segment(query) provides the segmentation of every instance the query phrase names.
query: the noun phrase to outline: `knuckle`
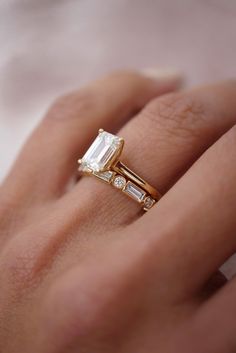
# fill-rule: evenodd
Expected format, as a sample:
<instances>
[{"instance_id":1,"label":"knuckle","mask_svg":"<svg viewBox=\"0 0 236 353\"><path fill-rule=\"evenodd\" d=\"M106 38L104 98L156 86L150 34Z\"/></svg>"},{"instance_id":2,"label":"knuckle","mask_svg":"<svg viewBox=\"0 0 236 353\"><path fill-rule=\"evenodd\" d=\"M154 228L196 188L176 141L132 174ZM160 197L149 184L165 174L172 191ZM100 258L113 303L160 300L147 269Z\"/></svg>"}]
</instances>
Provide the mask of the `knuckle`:
<instances>
[{"instance_id":1,"label":"knuckle","mask_svg":"<svg viewBox=\"0 0 236 353\"><path fill-rule=\"evenodd\" d=\"M78 91L62 96L56 99L49 110L46 116L46 119L50 118L51 119L61 120L64 119L66 120L71 119L76 119L85 117L88 117L88 113L92 110L96 109L96 103L97 101L95 95L94 90L87 88L83 88Z\"/></svg>"},{"instance_id":2,"label":"knuckle","mask_svg":"<svg viewBox=\"0 0 236 353\"><path fill-rule=\"evenodd\" d=\"M202 125L202 121L206 119L206 109L203 104L202 104L189 94L179 93L172 93L156 99L150 102L144 110L144 114L153 128L163 127L168 134L173 135L177 134L181 136L186 138L191 137L198 135L200 130L195 127Z\"/></svg>"}]
</instances>

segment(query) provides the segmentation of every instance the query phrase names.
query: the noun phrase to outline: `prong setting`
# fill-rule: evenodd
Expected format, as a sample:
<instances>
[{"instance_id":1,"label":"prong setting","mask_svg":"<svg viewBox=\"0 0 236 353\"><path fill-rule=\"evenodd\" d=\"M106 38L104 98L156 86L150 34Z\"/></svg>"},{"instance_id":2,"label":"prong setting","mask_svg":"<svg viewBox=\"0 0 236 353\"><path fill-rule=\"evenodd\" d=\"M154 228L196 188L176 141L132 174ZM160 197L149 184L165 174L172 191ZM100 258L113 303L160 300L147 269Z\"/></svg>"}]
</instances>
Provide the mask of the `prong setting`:
<instances>
[{"instance_id":1,"label":"prong setting","mask_svg":"<svg viewBox=\"0 0 236 353\"><path fill-rule=\"evenodd\" d=\"M117 136L109 133L100 129L98 135L89 148L83 157L80 161L80 170L83 171L90 169L94 172L103 172L109 169L117 159L120 155L124 144L124 140Z\"/></svg>"},{"instance_id":2,"label":"prong setting","mask_svg":"<svg viewBox=\"0 0 236 353\"><path fill-rule=\"evenodd\" d=\"M97 136L82 158L78 160L79 170L88 175L92 175L118 189L139 203L142 207L144 211L148 211L160 198L161 196L158 191L122 163L119 159L124 146L124 139L122 138L107 132L100 128Z\"/></svg>"}]
</instances>

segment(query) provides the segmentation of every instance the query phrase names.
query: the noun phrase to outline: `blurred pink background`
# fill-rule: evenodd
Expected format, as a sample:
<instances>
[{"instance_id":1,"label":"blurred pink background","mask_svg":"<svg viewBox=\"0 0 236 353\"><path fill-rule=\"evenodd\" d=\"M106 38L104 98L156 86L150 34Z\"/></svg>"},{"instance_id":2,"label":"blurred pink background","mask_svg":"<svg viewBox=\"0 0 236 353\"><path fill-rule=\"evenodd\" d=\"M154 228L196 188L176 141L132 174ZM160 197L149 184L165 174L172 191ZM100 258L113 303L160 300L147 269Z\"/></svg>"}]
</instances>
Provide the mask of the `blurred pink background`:
<instances>
[{"instance_id":1,"label":"blurred pink background","mask_svg":"<svg viewBox=\"0 0 236 353\"><path fill-rule=\"evenodd\" d=\"M201 84L207 81L235 77L236 69L236 0L228 0L95 0L0 0L0 42L1 46L0 65L0 180L3 178L26 137L42 116L50 103L60 94L78 87L87 81L108 71L119 68L173 67L185 73L188 85ZM232 266L228 265L227 272L232 273Z\"/></svg>"}]
</instances>

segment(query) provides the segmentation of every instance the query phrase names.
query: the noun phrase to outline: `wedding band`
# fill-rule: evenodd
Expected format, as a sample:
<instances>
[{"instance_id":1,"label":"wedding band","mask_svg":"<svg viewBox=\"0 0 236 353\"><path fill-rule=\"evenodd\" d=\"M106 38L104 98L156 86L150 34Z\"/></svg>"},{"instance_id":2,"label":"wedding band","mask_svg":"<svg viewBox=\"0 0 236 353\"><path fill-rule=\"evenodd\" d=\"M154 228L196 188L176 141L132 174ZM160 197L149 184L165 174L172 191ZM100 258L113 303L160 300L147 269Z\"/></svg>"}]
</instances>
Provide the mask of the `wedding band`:
<instances>
[{"instance_id":1,"label":"wedding band","mask_svg":"<svg viewBox=\"0 0 236 353\"><path fill-rule=\"evenodd\" d=\"M84 158L78 160L79 166L79 171L80 171L88 175L92 175L120 190L140 204L145 211L146 211L153 207L156 202L161 198L161 194L152 186L136 174L120 161L120 157L124 146L124 139L100 129L97 136L83 157Z\"/></svg>"}]
</instances>

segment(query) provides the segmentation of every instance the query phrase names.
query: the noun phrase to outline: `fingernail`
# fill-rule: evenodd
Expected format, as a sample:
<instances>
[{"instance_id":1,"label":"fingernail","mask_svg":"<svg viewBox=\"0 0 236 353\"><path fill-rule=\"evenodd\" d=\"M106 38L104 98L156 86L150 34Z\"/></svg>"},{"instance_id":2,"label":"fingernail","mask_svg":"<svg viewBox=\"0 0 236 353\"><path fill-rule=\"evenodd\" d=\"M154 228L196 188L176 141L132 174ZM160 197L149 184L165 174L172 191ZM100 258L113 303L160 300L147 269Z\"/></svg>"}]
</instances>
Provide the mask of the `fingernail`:
<instances>
[{"instance_id":1,"label":"fingernail","mask_svg":"<svg viewBox=\"0 0 236 353\"><path fill-rule=\"evenodd\" d=\"M180 72L174 69L170 68L146 68L140 71L145 76L149 78L163 82L173 82L177 84L178 85L182 85L182 84L184 80L184 75Z\"/></svg>"}]
</instances>

